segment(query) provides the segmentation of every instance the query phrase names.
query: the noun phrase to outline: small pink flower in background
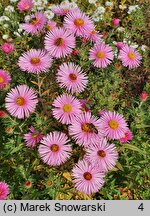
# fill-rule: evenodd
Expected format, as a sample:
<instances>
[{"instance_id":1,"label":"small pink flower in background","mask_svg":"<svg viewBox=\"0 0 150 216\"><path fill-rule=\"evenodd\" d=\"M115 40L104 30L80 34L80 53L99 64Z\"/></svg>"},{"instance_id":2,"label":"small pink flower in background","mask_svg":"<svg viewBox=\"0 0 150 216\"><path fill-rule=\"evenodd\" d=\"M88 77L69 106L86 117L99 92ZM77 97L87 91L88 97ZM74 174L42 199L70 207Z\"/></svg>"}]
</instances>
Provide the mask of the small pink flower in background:
<instances>
[{"instance_id":1,"label":"small pink flower in background","mask_svg":"<svg viewBox=\"0 0 150 216\"><path fill-rule=\"evenodd\" d=\"M99 34L98 33L94 28L87 36L88 39L93 42L99 43L101 40L102 36Z\"/></svg>"},{"instance_id":2,"label":"small pink flower in background","mask_svg":"<svg viewBox=\"0 0 150 216\"><path fill-rule=\"evenodd\" d=\"M0 118L4 118L8 115L7 114L5 111L1 110L0 111Z\"/></svg>"},{"instance_id":3,"label":"small pink flower in background","mask_svg":"<svg viewBox=\"0 0 150 216\"><path fill-rule=\"evenodd\" d=\"M4 182L0 182L0 200L3 200L8 196L9 192L9 188L8 184Z\"/></svg>"},{"instance_id":4,"label":"small pink flower in background","mask_svg":"<svg viewBox=\"0 0 150 216\"><path fill-rule=\"evenodd\" d=\"M53 21L48 21L46 26L46 30L49 31L50 31L56 27L57 23Z\"/></svg>"},{"instance_id":5,"label":"small pink flower in background","mask_svg":"<svg viewBox=\"0 0 150 216\"><path fill-rule=\"evenodd\" d=\"M13 52L14 50L14 45L10 43L4 43L1 47L2 51L7 54L9 54Z\"/></svg>"},{"instance_id":6,"label":"small pink flower in background","mask_svg":"<svg viewBox=\"0 0 150 216\"><path fill-rule=\"evenodd\" d=\"M32 88L30 88L26 85L19 85L16 87L11 89L11 91L6 95L5 102L6 102L5 104L6 108L11 115L20 119L22 119L26 117L28 118L30 115L30 113L34 112L35 109L38 102L37 96L35 92Z\"/></svg>"},{"instance_id":7,"label":"small pink flower in background","mask_svg":"<svg viewBox=\"0 0 150 216\"><path fill-rule=\"evenodd\" d=\"M114 168L117 160L118 160L118 153L114 144L108 144L106 138L105 138L98 141L97 139L94 144L89 145L86 151L85 159L91 163L92 164L99 167L101 170L106 171L110 170Z\"/></svg>"},{"instance_id":8,"label":"small pink flower in background","mask_svg":"<svg viewBox=\"0 0 150 216\"><path fill-rule=\"evenodd\" d=\"M90 108L89 108L91 104L91 102L85 99L81 99L80 101L82 108L80 109L84 112L91 112Z\"/></svg>"},{"instance_id":9,"label":"small pink flower in background","mask_svg":"<svg viewBox=\"0 0 150 216\"><path fill-rule=\"evenodd\" d=\"M120 21L120 19L116 18L115 17L112 21L112 23L114 26L118 26Z\"/></svg>"},{"instance_id":10,"label":"small pink flower in background","mask_svg":"<svg viewBox=\"0 0 150 216\"><path fill-rule=\"evenodd\" d=\"M123 48L125 45L125 43L121 42L117 42L117 47L119 50Z\"/></svg>"},{"instance_id":11,"label":"small pink flower in background","mask_svg":"<svg viewBox=\"0 0 150 216\"><path fill-rule=\"evenodd\" d=\"M11 38L9 38L8 37L7 42L11 43L13 39Z\"/></svg>"},{"instance_id":12,"label":"small pink flower in background","mask_svg":"<svg viewBox=\"0 0 150 216\"><path fill-rule=\"evenodd\" d=\"M84 72L83 74L81 67L70 62L68 63L64 63L59 67L57 75L56 74L57 80L58 82L61 87L65 87L67 90L73 94L74 93L78 93L82 92L85 88L88 82L88 78Z\"/></svg>"},{"instance_id":13,"label":"small pink flower in background","mask_svg":"<svg viewBox=\"0 0 150 216\"><path fill-rule=\"evenodd\" d=\"M64 163L71 155L72 150L71 145L67 144L70 140L68 140L68 138L64 133L55 131L54 132L50 132L47 136L44 136L42 140L40 145L39 146L39 154L44 163L45 163L51 166L58 166Z\"/></svg>"},{"instance_id":14,"label":"small pink flower in background","mask_svg":"<svg viewBox=\"0 0 150 216\"><path fill-rule=\"evenodd\" d=\"M43 72L47 72L48 70L51 66L52 62L52 57L51 59L49 52L48 54L45 50L37 49L39 50L33 49L30 50L22 54L23 55L19 57L18 64L20 68L22 71L26 71L30 73L36 73L38 74Z\"/></svg>"},{"instance_id":15,"label":"small pink flower in background","mask_svg":"<svg viewBox=\"0 0 150 216\"><path fill-rule=\"evenodd\" d=\"M7 71L3 70L0 69L0 89L4 88L11 80L11 77Z\"/></svg>"},{"instance_id":16,"label":"small pink flower in background","mask_svg":"<svg viewBox=\"0 0 150 216\"><path fill-rule=\"evenodd\" d=\"M110 64L114 57L112 48L108 45L104 43L98 43L100 44L95 44L93 48L90 50L89 55L90 53L89 59L93 61L93 65L96 67L103 68L105 68Z\"/></svg>"},{"instance_id":17,"label":"small pink flower in background","mask_svg":"<svg viewBox=\"0 0 150 216\"><path fill-rule=\"evenodd\" d=\"M128 129L127 124L125 120L122 115L121 115L118 113L114 111L115 112L108 111L103 114L101 118L101 122L103 127L103 132L106 137L110 139L119 139L123 137L125 133Z\"/></svg>"},{"instance_id":18,"label":"small pink flower in background","mask_svg":"<svg viewBox=\"0 0 150 216\"><path fill-rule=\"evenodd\" d=\"M146 91L143 91L140 96L140 100L142 101L146 101L149 95L148 94Z\"/></svg>"},{"instance_id":19,"label":"small pink flower in background","mask_svg":"<svg viewBox=\"0 0 150 216\"><path fill-rule=\"evenodd\" d=\"M52 12L59 16L63 16L69 14L69 13L74 11L79 10L77 6L76 5L73 7L72 8L72 4L68 2L69 3L64 3L66 2L59 4L61 5L56 5L52 8Z\"/></svg>"},{"instance_id":20,"label":"small pink flower in background","mask_svg":"<svg viewBox=\"0 0 150 216\"><path fill-rule=\"evenodd\" d=\"M120 143L125 143L130 141L131 139L132 141L133 136L131 131L128 129L124 134L124 136L123 137L119 139Z\"/></svg>"},{"instance_id":21,"label":"small pink flower in background","mask_svg":"<svg viewBox=\"0 0 150 216\"><path fill-rule=\"evenodd\" d=\"M65 30L62 28L54 28L53 30L49 31L46 35L44 43L45 45L45 49L49 52L52 57L59 58L64 57L69 54L72 53L72 49L75 48L75 38L71 33L66 30Z\"/></svg>"},{"instance_id":22,"label":"small pink flower in background","mask_svg":"<svg viewBox=\"0 0 150 216\"><path fill-rule=\"evenodd\" d=\"M43 137L43 133L38 131L39 130L37 130L32 126L28 129L31 131L25 134L24 135L24 139L26 143L26 146L29 147L33 148L36 144L40 142Z\"/></svg>"},{"instance_id":23,"label":"small pink flower in background","mask_svg":"<svg viewBox=\"0 0 150 216\"><path fill-rule=\"evenodd\" d=\"M122 46L124 47L120 50L118 58L122 61L122 63L126 68L128 65L129 69L136 68L141 64L141 60L142 58L138 51L132 47L127 46L129 45L124 45L126 46Z\"/></svg>"},{"instance_id":24,"label":"small pink flower in background","mask_svg":"<svg viewBox=\"0 0 150 216\"><path fill-rule=\"evenodd\" d=\"M81 112L81 105L78 99L71 95L64 94L62 95L57 97L54 101L52 105L55 107L52 109L53 115L55 118L63 124L71 124L71 123Z\"/></svg>"},{"instance_id":25,"label":"small pink flower in background","mask_svg":"<svg viewBox=\"0 0 150 216\"><path fill-rule=\"evenodd\" d=\"M46 23L47 18L46 17L42 12L37 12L36 14L32 14L31 17L31 19L26 23L22 24L23 29L28 33L31 33L32 35L36 34L41 30L42 30L44 26Z\"/></svg>"},{"instance_id":26,"label":"small pink flower in background","mask_svg":"<svg viewBox=\"0 0 150 216\"><path fill-rule=\"evenodd\" d=\"M67 14L65 18L64 19L64 27L69 30L69 31L77 36L81 36L85 37L94 29L94 25L91 19L82 12L79 10L76 11L68 14Z\"/></svg>"},{"instance_id":27,"label":"small pink flower in background","mask_svg":"<svg viewBox=\"0 0 150 216\"><path fill-rule=\"evenodd\" d=\"M86 194L90 195L99 191L100 190L104 183L104 178L105 174L100 170L100 168L91 164L85 160L81 160L83 161L79 161L77 165L74 166L72 170L73 182L75 185L75 187L78 191L83 192Z\"/></svg>"},{"instance_id":28,"label":"small pink flower in background","mask_svg":"<svg viewBox=\"0 0 150 216\"><path fill-rule=\"evenodd\" d=\"M75 48L72 52L72 53L75 57L78 53L78 50L76 49Z\"/></svg>"},{"instance_id":29,"label":"small pink flower in background","mask_svg":"<svg viewBox=\"0 0 150 216\"><path fill-rule=\"evenodd\" d=\"M28 189L32 187L32 182L29 180L28 179L25 183L25 187Z\"/></svg>"},{"instance_id":30,"label":"small pink flower in background","mask_svg":"<svg viewBox=\"0 0 150 216\"><path fill-rule=\"evenodd\" d=\"M19 5L17 5L19 10L24 11L28 11L32 9L33 5L33 1L31 0L22 0L17 4Z\"/></svg>"},{"instance_id":31,"label":"small pink flower in background","mask_svg":"<svg viewBox=\"0 0 150 216\"><path fill-rule=\"evenodd\" d=\"M71 136L75 139L77 144L80 145L82 145L86 147L92 143L96 141L95 140L102 136L102 127L101 120L94 116L92 116L90 112L82 112L80 115L76 116L75 120L73 121L69 127L69 132L70 136Z\"/></svg>"}]
</instances>

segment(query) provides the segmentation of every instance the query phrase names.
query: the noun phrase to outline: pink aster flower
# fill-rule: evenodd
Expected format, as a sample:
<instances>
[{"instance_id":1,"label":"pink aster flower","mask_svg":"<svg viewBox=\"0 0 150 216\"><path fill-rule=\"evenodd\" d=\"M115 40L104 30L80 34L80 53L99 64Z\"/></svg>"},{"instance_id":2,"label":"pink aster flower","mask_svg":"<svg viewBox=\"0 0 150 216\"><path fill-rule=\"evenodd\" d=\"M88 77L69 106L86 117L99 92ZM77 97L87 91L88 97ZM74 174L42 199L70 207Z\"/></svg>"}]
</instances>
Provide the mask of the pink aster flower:
<instances>
[{"instance_id":1,"label":"pink aster flower","mask_svg":"<svg viewBox=\"0 0 150 216\"><path fill-rule=\"evenodd\" d=\"M86 194L90 195L90 194L98 192L100 190L104 183L104 173L100 171L100 170L98 167L91 164L85 160L81 160L83 161L79 161L78 164L73 167L72 174L73 178L73 182L75 185L75 187L78 191L83 192Z\"/></svg>"},{"instance_id":2,"label":"pink aster flower","mask_svg":"<svg viewBox=\"0 0 150 216\"><path fill-rule=\"evenodd\" d=\"M26 71L30 73L36 73L38 74L42 72L47 72L48 70L51 66L52 62L52 57L51 59L49 52L48 54L45 50L37 49L39 50L33 49L30 50L22 54L23 55L19 57L18 64L20 68L22 71Z\"/></svg>"},{"instance_id":3,"label":"pink aster flower","mask_svg":"<svg viewBox=\"0 0 150 216\"><path fill-rule=\"evenodd\" d=\"M129 69L136 68L141 64L141 60L142 58L138 51L133 48L134 47L128 47L130 46L126 45L120 50L118 58L121 59L123 65L126 67L127 67L128 65Z\"/></svg>"},{"instance_id":4,"label":"pink aster flower","mask_svg":"<svg viewBox=\"0 0 150 216\"><path fill-rule=\"evenodd\" d=\"M8 196L9 192L9 187L7 183L1 181L0 184L0 200L3 200Z\"/></svg>"},{"instance_id":5,"label":"pink aster flower","mask_svg":"<svg viewBox=\"0 0 150 216\"><path fill-rule=\"evenodd\" d=\"M10 82L11 78L7 71L3 70L0 69L0 89L4 88L9 82Z\"/></svg>"},{"instance_id":6,"label":"pink aster flower","mask_svg":"<svg viewBox=\"0 0 150 216\"><path fill-rule=\"evenodd\" d=\"M87 38L92 42L94 42L99 43L101 40L102 36L94 29L87 35Z\"/></svg>"},{"instance_id":7,"label":"pink aster flower","mask_svg":"<svg viewBox=\"0 0 150 216\"><path fill-rule=\"evenodd\" d=\"M123 48L125 45L125 43L123 42L117 42L117 47L119 50Z\"/></svg>"},{"instance_id":8,"label":"pink aster flower","mask_svg":"<svg viewBox=\"0 0 150 216\"><path fill-rule=\"evenodd\" d=\"M77 10L78 9L77 5L74 5L74 8L73 5L71 3L67 2L68 3L61 3L60 5L56 5L52 8L52 12L59 16L63 16L68 14L69 13Z\"/></svg>"},{"instance_id":9,"label":"pink aster flower","mask_svg":"<svg viewBox=\"0 0 150 216\"><path fill-rule=\"evenodd\" d=\"M32 88L30 88L26 85L18 85L18 86L12 89L11 90L7 95L5 99L6 105L5 103L6 108L11 115L20 119L22 119L26 117L29 117L30 113L34 112L35 109L38 102L36 93L35 92Z\"/></svg>"},{"instance_id":10,"label":"pink aster flower","mask_svg":"<svg viewBox=\"0 0 150 216\"><path fill-rule=\"evenodd\" d=\"M131 139L132 141L133 136L131 131L128 129L124 134L124 136L123 137L119 139L120 143L128 143Z\"/></svg>"},{"instance_id":11,"label":"pink aster flower","mask_svg":"<svg viewBox=\"0 0 150 216\"><path fill-rule=\"evenodd\" d=\"M52 57L61 58L61 57L65 57L66 55L71 53L73 48L75 48L75 37L66 30L65 30L62 28L54 28L54 29L48 32L45 38L45 49L49 52Z\"/></svg>"},{"instance_id":12,"label":"pink aster flower","mask_svg":"<svg viewBox=\"0 0 150 216\"><path fill-rule=\"evenodd\" d=\"M91 163L92 164L96 166L100 167L100 169L106 171L110 170L114 168L117 160L118 158L118 153L114 144L108 144L106 138L105 138L98 141L98 140L93 144L89 145L86 151L85 159Z\"/></svg>"},{"instance_id":13,"label":"pink aster flower","mask_svg":"<svg viewBox=\"0 0 150 216\"><path fill-rule=\"evenodd\" d=\"M82 108L80 109L84 112L91 112L90 108L91 102L85 99L81 99L80 101Z\"/></svg>"},{"instance_id":14,"label":"pink aster flower","mask_svg":"<svg viewBox=\"0 0 150 216\"><path fill-rule=\"evenodd\" d=\"M90 112L87 112L83 113L79 114L81 115L76 116L75 120L73 121L69 127L69 133L76 141L78 145L84 145L85 147L94 142L95 142L96 139L99 139L100 136L102 136L102 127L101 120L97 118L94 116L92 116Z\"/></svg>"},{"instance_id":15,"label":"pink aster flower","mask_svg":"<svg viewBox=\"0 0 150 216\"><path fill-rule=\"evenodd\" d=\"M127 124L125 120L122 116L123 115L121 115L114 111L114 112L109 111L107 112L106 112L102 115L101 120L102 122L104 135L108 137L110 139L119 139L123 137L125 133L128 129Z\"/></svg>"},{"instance_id":16,"label":"pink aster flower","mask_svg":"<svg viewBox=\"0 0 150 216\"><path fill-rule=\"evenodd\" d=\"M98 43L100 44L95 44L93 48L90 50L90 54L89 59L93 61L93 65L96 67L101 68L105 68L110 64L114 57L113 55L113 51L111 47L108 45L104 43Z\"/></svg>"},{"instance_id":17,"label":"pink aster flower","mask_svg":"<svg viewBox=\"0 0 150 216\"><path fill-rule=\"evenodd\" d=\"M27 23L22 24L22 28L28 33L31 33L32 35L36 34L41 30L42 30L45 24L47 19L46 20L46 16L43 13L39 12L35 13L37 14L33 14L32 13L31 18Z\"/></svg>"},{"instance_id":18,"label":"pink aster flower","mask_svg":"<svg viewBox=\"0 0 150 216\"><path fill-rule=\"evenodd\" d=\"M93 31L94 27L94 24L93 23L88 16L87 17L84 13L79 10L76 11L68 14L67 14L65 18L64 19L64 27L69 30L69 31L77 36L85 36L89 34L89 33Z\"/></svg>"},{"instance_id":19,"label":"pink aster flower","mask_svg":"<svg viewBox=\"0 0 150 216\"><path fill-rule=\"evenodd\" d=\"M30 11L32 9L33 5L33 1L31 0L21 0L17 5L19 10L24 11Z\"/></svg>"},{"instance_id":20,"label":"pink aster flower","mask_svg":"<svg viewBox=\"0 0 150 216\"><path fill-rule=\"evenodd\" d=\"M1 47L2 51L7 54L9 54L13 52L14 50L14 45L10 43L4 43Z\"/></svg>"},{"instance_id":21,"label":"pink aster flower","mask_svg":"<svg viewBox=\"0 0 150 216\"><path fill-rule=\"evenodd\" d=\"M72 150L71 145L67 144L69 142L68 138L64 133L55 131L48 134L47 136L43 137L43 138L39 147L39 154L44 163L45 163L52 166L58 166L64 163L70 157L71 153Z\"/></svg>"},{"instance_id":22,"label":"pink aster flower","mask_svg":"<svg viewBox=\"0 0 150 216\"><path fill-rule=\"evenodd\" d=\"M68 91L72 93L72 94L76 92L78 93L82 92L85 88L88 82L88 78L87 77L82 71L81 67L72 63L62 63L64 64L60 65L57 75L57 80L61 87L65 87Z\"/></svg>"},{"instance_id":23,"label":"pink aster flower","mask_svg":"<svg viewBox=\"0 0 150 216\"><path fill-rule=\"evenodd\" d=\"M70 124L76 117L77 116L81 113L81 105L78 99L73 96L65 94L62 95L57 97L54 101L52 105L55 107L52 109L53 113L53 116L59 121L63 124Z\"/></svg>"},{"instance_id":24,"label":"pink aster flower","mask_svg":"<svg viewBox=\"0 0 150 216\"><path fill-rule=\"evenodd\" d=\"M43 133L38 131L39 130L37 130L32 126L28 129L31 131L25 134L24 135L24 139L26 143L26 146L29 147L34 148L36 144L40 142L43 137Z\"/></svg>"},{"instance_id":25,"label":"pink aster flower","mask_svg":"<svg viewBox=\"0 0 150 216\"><path fill-rule=\"evenodd\" d=\"M55 28L56 28L57 23L53 21L48 21L46 26L46 30L50 31Z\"/></svg>"}]
</instances>

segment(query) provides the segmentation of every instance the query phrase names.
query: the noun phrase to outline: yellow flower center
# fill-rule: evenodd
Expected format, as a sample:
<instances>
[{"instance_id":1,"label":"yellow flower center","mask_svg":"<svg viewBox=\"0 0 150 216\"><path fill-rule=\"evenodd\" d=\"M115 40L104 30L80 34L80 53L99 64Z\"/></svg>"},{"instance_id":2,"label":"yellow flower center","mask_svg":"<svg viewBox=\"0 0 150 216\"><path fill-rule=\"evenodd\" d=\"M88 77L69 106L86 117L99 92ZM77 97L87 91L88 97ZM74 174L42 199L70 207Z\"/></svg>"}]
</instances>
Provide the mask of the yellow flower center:
<instances>
[{"instance_id":1,"label":"yellow flower center","mask_svg":"<svg viewBox=\"0 0 150 216\"><path fill-rule=\"evenodd\" d=\"M39 24L40 20L41 19L35 18L31 19L31 22L29 22L33 25L35 25Z\"/></svg>"},{"instance_id":2,"label":"yellow flower center","mask_svg":"<svg viewBox=\"0 0 150 216\"><path fill-rule=\"evenodd\" d=\"M96 56L101 59L104 58L105 54L103 51L99 51Z\"/></svg>"},{"instance_id":3,"label":"yellow flower center","mask_svg":"<svg viewBox=\"0 0 150 216\"><path fill-rule=\"evenodd\" d=\"M106 153L102 150L100 150L97 152L98 156L103 157L107 156L106 155Z\"/></svg>"},{"instance_id":4,"label":"yellow flower center","mask_svg":"<svg viewBox=\"0 0 150 216\"><path fill-rule=\"evenodd\" d=\"M26 11L27 10L29 9L29 5L27 5L24 7Z\"/></svg>"},{"instance_id":5,"label":"yellow flower center","mask_svg":"<svg viewBox=\"0 0 150 216\"><path fill-rule=\"evenodd\" d=\"M0 76L0 84L4 82L4 78Z\"/></svg>"},{"instance_id":6,"label":"yellow flower center","mask_svg":"<svg viewBox=\"0 0 150 216\"><path fill-rule=\"evenodd\" d=\"M83 123L81 127L84 132L91 132L90 125L89 123Z\"/></svg>"},{"instance_id":7,"label":"yellow flower center","mask_svg":"<svg viewBox=\"0 0 150 216\"><path fill-rule=\"evenodd\" d=\"M57 152L59 150L59 146L56 144L52 144L50 148L51 151L53 152Z\"/></svg>"},{"instance_id":8,"label":"yellow flower center","mask_svg":"<svg viewBox=\"0 0 150 216\"><path fill-rule=\"evenodd\" d=\"M47 28L48 31L52 30L54 28L52 26L48 25Z\"/></svg>"},{"instance_id":9,"label":"yellow flower center","mask_svg":"<svg viewBox=\"0 0 150 216\"><path fill-rule=\"evenodd\" d=\"M114 129L115 131L117 129L119 125L117 121L113 120L110 120L108 124L109 124L110 128Z\"/></svg>"},{"instance_id":10,"label":"yellow flower center","mask_svg":"<svg viewBox=\"0 0 150 216\"><path fill-rule=\"evenodd\" d=\"M32 138L36 138L39 134L39 132L37 131L33 133Z\"/></svg>"},{"instance_id":11,"label":"yellow flower center","mask_svg":"<svg viewBox=\"0 0 150 216\"><path fill-rule=\"evenodd\" d=\"M77 18L79 19L75 19L74 24L79 27L83 26L84 24L84 20L81 18Z\"/></svg>"},{"instance_id":12,"label":"yellow flower center","mask_svg":"<svg viewBox=\"0 0 150 216\"><path fill-rule=\"evenodd\" d=\"M40 58L36 57L33 57L31 60L31 64L36 64L40 63Z\"/></svg>"},{"instance_id":13,"label":"yellow flower center","mask_svg":"<svg viewBox=\"0 0 150 216\"><path fill-rule=\"evenodd\" d=\"M96 30L94 28L93 31L91 33L92 35L96 34Z\"/></svg>"},{"instance_id":14,"label":"yellow flower center","mask_svg":"<svg viewBox=\"0 0 150 216\"><path fill-rule=\"evenodd\" d=\"M83 175L86 180L91 180L92 178L92 174L88 172L85 172L84 175Z\"/></svg>"},{"instance_id":15,"label":"yellow flower center","mask_svg":"<svg viewBox=\"0 0 150 216\"><path fill-rule=\"evenodd\" d=\"M129 52L128 55L128 57L132 60L134 60L136 56L135 55L133 52Z\"/></svg>"},{"instance_id":16,"label":"yellow flower center","mask_svg":"<svg viewBox=\"0 0 150 216\"><path fill-rule=\"evenodd\" d=\"M61 46L64 45L64 39L62 38L57 38L55 42L56 47L57 46Z\"/></svg>"},{"instance_id":17,"label":"yellow flower center","mask_svg":"<svg viewBox=\"0 0 150 216\"><path fill-rule=\"evenodd\" d=\"M19 96L18 98L17 96L16 103L18 106L23 106L25 103L25 99L23 97Z\"/></svg>"},{"instance_id":18,"label":"yellow flower center","mask_svg":"<svg viewBox=\"0 0 150 216\"><path fill-rule=\"evenodd\" d=\"M68 113L72 111L72 106L69 104L65 104L63 107L64 112L67 112Z\"/></svg>"},{"instance_id":19,"label":"yellow flower center","mask_svg":"<svg viewBox=\"0 0 150 216\"><path fill-rule=\"evenodd\" d=\"M76 74L72 73L69 75L70 80L73 81L77 80L77 78Z\"/></svg>"}]
</instances>

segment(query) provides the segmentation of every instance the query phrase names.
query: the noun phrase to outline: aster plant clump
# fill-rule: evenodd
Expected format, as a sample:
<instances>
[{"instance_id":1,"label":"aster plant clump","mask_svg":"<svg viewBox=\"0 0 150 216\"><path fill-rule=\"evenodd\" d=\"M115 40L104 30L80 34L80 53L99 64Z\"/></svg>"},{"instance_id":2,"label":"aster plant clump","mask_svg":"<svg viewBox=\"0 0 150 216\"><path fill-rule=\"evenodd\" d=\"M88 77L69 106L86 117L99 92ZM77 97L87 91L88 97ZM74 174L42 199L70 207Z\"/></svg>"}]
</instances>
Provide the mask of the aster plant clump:
<instances>
[{"instance_id":1,"label":"aster plant clump","mask_svg":"<svg viewBox=\"0 0 150 216\"><path fill-rule=\"evenodd\" d=\"M135 48L118 39L118 43L112 43L113 32L108 39L95 23L96 21L92 14L83 12L75 2L64 1L59 4L51 4L47 1L42 1L41 5L37 0L21 0L17 2L12 2L18 19L13 26L14 33L9 32L9 38L3 37L9 45L14 43L13 48L5 53L2 45L0 50L3 55L0 72L0 90L3 94L0 109L0 118L3 122L6 139L3 139L2 156L6 170L0 172L2 179L0 177L0 199L96 199L113 198L106 195L110 188L114 188L112 193L117 190L119 179L119 171L123 171L122 160L125 164L126 150L141 151L132 144L134 137L132 130L132 120L126 112L124 103L118 100L124 89L117 94L122 84L120 68L135 70L142 64L142 54ZM11 174L9 179L5 178L7 169ZM117 24L113 24L112 28L118 28L120 20ZM20 188L16 191L15 179ZM3 17L4 22L7 17Z\"/></svg>"}]
</instances>

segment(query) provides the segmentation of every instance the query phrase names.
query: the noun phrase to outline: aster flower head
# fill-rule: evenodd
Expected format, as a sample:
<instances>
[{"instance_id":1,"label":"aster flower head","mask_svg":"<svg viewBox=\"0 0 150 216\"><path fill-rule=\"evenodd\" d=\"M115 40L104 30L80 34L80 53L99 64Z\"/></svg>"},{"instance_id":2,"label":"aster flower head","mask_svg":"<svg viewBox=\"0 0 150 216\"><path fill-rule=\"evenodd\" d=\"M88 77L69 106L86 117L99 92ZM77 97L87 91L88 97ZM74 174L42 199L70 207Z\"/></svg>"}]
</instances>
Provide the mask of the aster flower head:
<instances>
[{"instance_id":1,"label":"aster flower head","mask_svg":"<svg viewBox=\"0 0 150 216\"><path fill-rule=\"evenodd\" d=\"M56 28L57 23L53 21L49 20L51 21L48 21L46 26L46 30L50 31L55 28Z\"/></svg>"},{"instance_id":2,"label":"aster flower head","mask_svg":"<svg viewBox=\"0 0 150 216\"><path fill-rule=\"evenodd\" d=\"M132 141L133 136L131 131L130 130L129 128L126 132L125 132L123 137L119 139L120 143L128 143L131 139Z\"/></svg>"},{"instance_id":3,"label":"aster flower head","mask_svg":"<svg viewBox=\"0 0 150 216\"><path fill-rule=\"evenodd\" d=\"M45 50L37 49L39 50L33 49L30 50L24 53L19 57L18 64L20 68L22 71L26 71L30 73L36 73L38 74L42 72L47 72L50 67L51 67L52 63L52 57L51 59L49 52L48 54Z\"/></svg>"},{"instance_id":4,"label":"aster flower head","mask_svg":"<svg viewBox=\"0 0 150 216\"><path fill-rule=\"evenodd\" d=\"M63 16L68 14L69 13L77 10L78 8L76 4L73 4L68 1L64 1L59 5L54 5L53 9L52 7L52 12L59 16Z\"/></svg>"},{"instance_id":5,"label":"aster flower head","mask_svg":"<svg viewBox=\"0 0 150 216\"><path fill-rule=\"evenodd\" d=\"M89 33L87 36L88 39L92 42L94 42L99 43L102 39L101 40L102 36L95 30L95 28L90 32Z\"/></svg>"},{"instance_id":6,"label":"aster flower head","mask_svg":"<svg viewBox=\"0 0 150 216\"><path fill-rule=\"evenodd\" d=\"M94 27L94 25L91 19L82 12L79 9L74 12L72 12L66 15L66 17L64 19L64 27L69 30L69 31L77 36L83 36L83 37L88 35L89 33L93 31Z\"/></svg>"},{"instance_id":7,"label":"aster flower head","mask_svg":"<svg viewBox=\"0 0 150 216\"><path fill-rule=\"evenodd\" d=\"M106 137L110 139L119 139L123 137L125 133L128 129L127 124L125 120L122 115L121 115L118 113L114 111L114 112L109 111L107 112L106 112L102 115L101 120L103 127L103 132Z\"/></svg>"},{"instance_id":8,"label":"aster flower head","mask_svg":"<svg viewBox=\"0 0 150 216\"><path fill-rule=\"evenodd\" d=\"M25 143L27 147L34 148L36 144L40 142L43 137L43 133L38 131L39 130L37 130L32 126L28 129L31 131L27 133L23 135L25 136L24 137Z\"/></svg>"},{"instance_id":9,"label":"aster flower head","mask_svg":"<svg viewBox=\"0 0 150 216\"><path fill-rule=\"evenodd\" d=\"M86 151L85 159L94 165L99 167L102 170L106 172L107 171L113 169L115 165L118 158L118 153L114 144L108 144L106 138L98 140L96 140L94 144L89 145Z\"/></svg>"},{"instance_id":10,"label":"aster flower head","mask_svg":"<svg viewBox=\"0 0 150 216\"><path fill-rule=\"evenodd\" d=\"M30 11L32 9L33 5L33 1L31 0L22 0L20 1L19 1L18 5L17 5L19 10L24 11Z\"/></svg>"},{"instance_id":11,"label":"aster flower head","mask_svg":"<svg viewBox=\"0 0 150 216\"><path fill-rule=\"evenodd\" d=\"M82 92L85 88L88 82L88 78L87 77L82 71L81 67L72 63L68 62L70 63L64 63L59 67L57 75L57 80L59 84L61 87L65 87L68 91L72 93L72 94L76 92L77 93L78 93Z\"/></svg>"},{"instance_id":12,"label":"aster flower head","mask_svg":"<svg viewBox=\"0 0 150 216\"><path fill-rule=\"evenodd\" d=\"M108 45L104 43L97 43L99 44L95 44L93 48L90 50L89 55L90 53L89 59L93 61L93 65L96 67L101 68L105 68L110 64L114 57L112 48Z\"/></svg>"},{"instance_id":13,"label":"aster flower head","mask_svg":"<svg viewBox=\"0 0 150 216\"><path fill-rule=\"evenodd\" d=\"M100 139L98 138L102 136L102 127L101 120L94 116L92 116L90 112L87 112L83 113L79 114L81 115L76 116L75 120L73 121L69 127L69 134L75 139L77 144L79 145L83 145L86 147L90 144L96 141L94 140L96 139Z\"/></svg>"},{"instance_id":14,"label":"aster flower head","mask_svg":"<svg viewBox=\"0 0 150 216\"><path fill-rule=\"evenodd\" d=\"M30 114L30 113L34 112L35 109L38 102L36 93L35 92L32 88L30 88L26 85L19 85L14 88L12 88L10 92L6 95L5 102L5 106L7 110L11 115L20 119L22 119L26 117L28 118Z\"/></svg>"},{"instance_id":15,"label":"aster flower head","mask_svg":"<svg viewBox=\"0 0 150 216\"><path fill-rule=\"evenodd\" d=\"M118 59L119 58L122 62L122 63L125 67L129 67L129 69L136 68L141 64L141 60L142 58L138 51L134 48L132 47L128 47L130 46L126 45L124 46L123 46L119 53Z\"/></svg>"},{"instance_id":16,"label":"aster flower head","mask_svg":"<svg viewBox=\"0 0 150 216\"><path fill-rule=\"evenodd\" d=\"M39 154L44 163L45 163L51 166L58 166L66 162L66 160L70 157L71 153L72 150L71 145L67 144L69 142L68 138L64 133L55 131L50 133L46 136L44 136L39 147Z\"/></svg>"},{"instance_id":17,"label":"aster flower head","mask_svg":"<svg viewBox=\"0 0 150 216\"><path fill-rule=\"evenodd\" d=\"M11 78L7 71L3 70L0 69L0 89L4 88L9 82L10 82Z\"/></svg>"},{"instance_id":18,"label":"aster flower head","mask_svg":"<svg viewBox=\"0 0 150 216\"><path fill-rule=\"evenodd\" d=\"M30 20L26 22L28 23L26 23L22 24L22 28L28 33L31 33L32 35L36 34L41 30L42 30L45 24L47 19L46 19L45 15L41 12L37 12L36 14L32 14Z\"/></svg>"},{"instance_id":19,"label":"aster flower head","mask_svg":"<svg viewBox=\"0 0 150 216\"><path fill-rule=\"evenodd\" d=\"M8 196L9 192L9 188L8 184L2 181L0 183L0 200L3 200Z\"/></svg>"},{"instance_id":20,"label":"aster flower head","mask_svg":"<svg viewBox=\"0 0 150 216\"><path fill-rule=\"evenodd\" d=\"M55 118L63 124L71 124L71 123L76 117L77 116L81 113L81 105L78 99L73 96L67 94L63 94L63 95L57 97L54 101L52 105L55 107L52 109L53 115Z\"/></svg>"},{"instance_id":21,"label":"aster flower head","mask_svg":"<svg viewBox=\"0 0 150 216\"><path fill-rule=\"evenodd\" d=\"M72 174L73 178L73 182L75 185L75 187L78 191L83 192L86 194L90 195L99 191L103 185L104 183L104 173L100 171L100 169L92 164L91 164L85 160L81 160L83 161L79 161L78 164L73 167Z\"/></svg>"},{"instance_id":22,"label":"aster flower head","mask_svg":"<svg viewBox=\"0 0 150 216\"><path fill-rule=\"evenodd\" d=\"M71 33L66 30L65 30L62 28L54 28L54 29L48 32L45 38L44 45L45 43L45 49L49 52L52 57L59 58L64 57L72 52L72 49L75 48L75 38Z\"/></svg>"},{"instance_id":23,"label":"aster flower head","mask_svg":"<svg viewBox=\"0 0 150 216\"><path fill-rule=\"evenodd\" d=\"M91 103L92 102L85 99L81 99L80 101L82 108L81 107L82 112L91 112L90 107Z\"/></svg>"}]
</instances>

